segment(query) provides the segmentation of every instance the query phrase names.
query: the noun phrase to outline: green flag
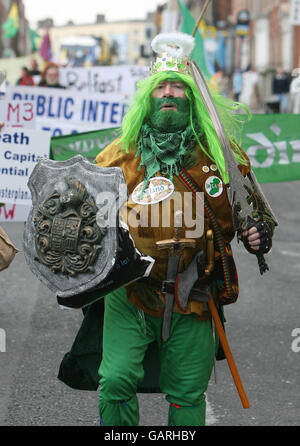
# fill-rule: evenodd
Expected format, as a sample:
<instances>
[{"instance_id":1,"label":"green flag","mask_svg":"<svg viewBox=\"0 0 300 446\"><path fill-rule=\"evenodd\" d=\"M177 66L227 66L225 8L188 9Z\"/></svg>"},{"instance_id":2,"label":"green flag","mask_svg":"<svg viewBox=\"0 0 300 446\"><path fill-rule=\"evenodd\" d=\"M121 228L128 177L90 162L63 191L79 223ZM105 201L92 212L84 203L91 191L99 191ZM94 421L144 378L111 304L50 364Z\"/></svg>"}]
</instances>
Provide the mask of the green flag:
<instances>
[{"instance_id":1,"label":"green flag","mask_svg":"<svg viewBox=\"0 0 300 446\"><path fill-rule=\"evenodd\" d=\"M13 2L6 22L2 25L2 27L4 31L3 35L3 39L14 38L17 33L19 29L19 17L17 3Z\"/></svg>"},{"instance_id":2,"label":"green flag","mask_svg":"<svg viewBox=\"0 0 300 446\"><path fill-rule=\"evenodd\" d=\"M41 36L35 31L29 28L29 37L31 45L32 52L36 52L38 49L38 48L35 41L36 38L41 38Z\"/></svg>"},{"instance_id":3,"label":"green flag","mask_svg":"<svg viewBox=\"0 0 300 446\"><path fill-rule=\"evenodd\" d=\"M195 61L198 65L206 80L211 80L212 75L207 67L205 52L204 43L202 36L198 29L195 35L195 46L193 50L191 55L191 59ZM183 4L181 0L177 0L183 18L180 31L192 35L195 25L195 21L190 13L189 9Z\"/></svg>"}]
</instances>

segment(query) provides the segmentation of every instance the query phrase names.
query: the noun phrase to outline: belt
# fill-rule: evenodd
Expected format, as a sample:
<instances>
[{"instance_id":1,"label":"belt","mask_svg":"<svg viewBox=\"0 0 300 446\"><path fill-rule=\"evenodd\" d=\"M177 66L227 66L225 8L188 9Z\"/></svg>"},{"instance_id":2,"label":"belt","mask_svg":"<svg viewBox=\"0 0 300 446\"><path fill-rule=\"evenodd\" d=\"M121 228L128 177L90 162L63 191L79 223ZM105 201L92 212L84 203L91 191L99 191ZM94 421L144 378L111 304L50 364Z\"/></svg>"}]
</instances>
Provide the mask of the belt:
<instances>
[{"instance_id":1,"label":"belt","mask_svg":"<svg viewBox=\"0 0 300 446\"><path fill-rule=\"evenodd\" d=\"M150 287L163 293L170 293L175 294L175 282L167 281L161 281L157 279L150 277L147 278L142 278L138 280L138 281L150 286ZM209 285L204 285L199 288L192 288L189 295L189 300L194 300L200 302L208 302L210 297L210 289Z\"/></svg>"}]
</instances>

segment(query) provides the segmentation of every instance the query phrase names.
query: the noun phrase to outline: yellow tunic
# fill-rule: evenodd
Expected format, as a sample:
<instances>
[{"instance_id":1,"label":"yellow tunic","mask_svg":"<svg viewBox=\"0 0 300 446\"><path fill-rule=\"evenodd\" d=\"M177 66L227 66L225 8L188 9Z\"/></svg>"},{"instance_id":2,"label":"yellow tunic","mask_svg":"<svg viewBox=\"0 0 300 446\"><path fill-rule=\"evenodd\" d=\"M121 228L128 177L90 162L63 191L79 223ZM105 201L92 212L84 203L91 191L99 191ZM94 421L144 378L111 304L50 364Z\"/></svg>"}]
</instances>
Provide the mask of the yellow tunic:
<instances>
[{"instance_id":1,"label":"yellow tunic","mask_svg":"<svg viewBox=\"0 0 300 446\"><path fill-rule=\"evenodd\" d=\"M143 206L147 206L147 213L143 212L143 225L137 226L135 216L138 220L141 216L141 205L134 203L131 197L133 190L143 181L145 169L144 165L139 171L140 159L134 150L128 153L121 150L121 144L117 144L117 139L99 153L96 159L96 164L103 167L118 167L122 169L130 197L121 210L121 217L126 220L132 237L138 250L145 255L149 255L155 259L155 263L152 269L150 277L161 281L166 279L168 256L168 250L157 250L156 241L174 238L174 194L162 202ZM198 184L205 195L207 201L215 215L222 232L225 241L230 242L234 236L231 211L226 192L226 186L222 183L223 189L221 194L215 197L210 195L207 191L205 185L209 177L214 176L221 179L220 174L213 163L200 148L196 146L198 160L196 164L187 171ZM203 209L199 208L194 197L191 201L187 199L185 193L191 193L186 185L182 183L178 177L174 175L173 180L176 195L182 199L182 206L185 215L189 214L194 221L198 218L197 222L203 222L203 230L201 235L197 234L195 248L186 248L182 254L179 265L179 272L185 270L198 250L206 250L206 242L205 235L208 229L211 229L209 220L203 213ZM144 284L137 282L126 287L128 300L150 315L161 317L164 311L164 294ZM202 319L206 319L207 315L204 304L196 301L190 300L184 314L195 313ZM162 211L171 221L167 228L160 225L153 227L151 221L158 222L157 218L162 218ZM190 222L183 220L181 237L186 237L186 231L199 231L197 225L190 227ZM183 313L175 302L173 311ZM243 166L242 171L244 175L248 168ZM163 176L159 171L156 176ZM192 208L188 207L190 202L192 203ZM135 224L130 223L135 220Z\"/></svg>"}]
</instances>

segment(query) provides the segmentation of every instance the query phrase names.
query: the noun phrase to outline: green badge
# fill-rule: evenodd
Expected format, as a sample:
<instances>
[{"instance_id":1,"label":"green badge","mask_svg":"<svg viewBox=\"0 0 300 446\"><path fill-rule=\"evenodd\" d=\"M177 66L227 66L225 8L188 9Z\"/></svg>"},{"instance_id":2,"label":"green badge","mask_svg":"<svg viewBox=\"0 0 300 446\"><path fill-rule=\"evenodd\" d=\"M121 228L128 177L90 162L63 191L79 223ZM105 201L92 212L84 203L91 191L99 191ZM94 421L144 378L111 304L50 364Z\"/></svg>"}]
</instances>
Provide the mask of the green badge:
<instances>
[{"instance_id":1,"label":"green badge","mask_svg":"<svg viewBox=\"0 0 300 446\"><path fill-rule=\"evenodd\" d=\"M223 191L223 184L220 178L219 178L215 176L211 176L206 180L205 184L205 188L207 193L212 197L217 197L221 195Z\"/></svg>"},{"instance_id":2,"label":"green badge","mask_svg":"<svg viewBox=\"0 0 300 446\"><path fill-rule=\"evenodd\" d=\"M164 177L155 177L150 179L147 188L143 191L144 186L144 182L140 183L134 190L131 197L133 202L138 204L145 205L149 205L158 203L166 199L173 194L174 190L174 185L172 181Z\"/></svg>"}]
</instances>

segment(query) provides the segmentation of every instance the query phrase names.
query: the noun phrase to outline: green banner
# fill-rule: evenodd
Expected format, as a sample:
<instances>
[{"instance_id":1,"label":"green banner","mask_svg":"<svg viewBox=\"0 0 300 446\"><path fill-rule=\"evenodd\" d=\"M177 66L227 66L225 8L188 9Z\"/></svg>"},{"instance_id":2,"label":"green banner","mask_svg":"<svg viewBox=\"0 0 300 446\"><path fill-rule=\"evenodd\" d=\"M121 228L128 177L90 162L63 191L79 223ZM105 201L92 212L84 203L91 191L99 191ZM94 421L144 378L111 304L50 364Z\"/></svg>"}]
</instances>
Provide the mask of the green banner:
<instances>
[{"instance_id":1,"label":"green banner","mask_svg":"<svg viewBox=\"0 0 300 446\"><path fill-rule=\"evenodd\" d=\"M54 160L61 161L67 160L77 155L81 155L93 162L97 155L101 151L115 139L119 136L120 128L112 128L98 131L92 131L56 137L51 138L50 158Z\"/></svg>"},{"instance_id":2,"label":"green banner","mask_svg":"<svg viewBox=\"0 0 300 446\"><path fill-rule=\"evenodd\" d=\"M246 123L244 127L242 141L241 145L250 159L253 170L259 183L292 181L296 180L300 180L300 115L292 114L267 114L265 115L253 115L251 121Z\"/></svg>"},{"instance_id":3,"label":"green banner","mask_svg":"<svg viewBox=\"0 0 300 446\"><path fill-rule=\"evenodd\" d=\"M296 180L300 180L300 115L288 114L270 114L266 115L254 115L251 121L246 123L244 127L241 145L249 157L251 162L252 168L256 176L259 183L292 181ZM50 158L59 161L66 160L76 155L80 154L92 161L96 158L97 154L119 135L120 128L115 128L98 131L93 131L84 133L55 137L51 138L51 149Z\"/></svg>"}]
</instances>

